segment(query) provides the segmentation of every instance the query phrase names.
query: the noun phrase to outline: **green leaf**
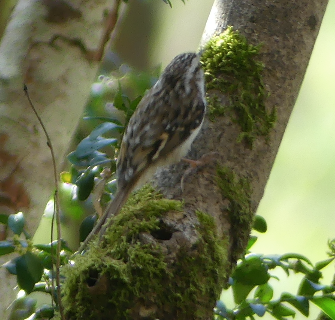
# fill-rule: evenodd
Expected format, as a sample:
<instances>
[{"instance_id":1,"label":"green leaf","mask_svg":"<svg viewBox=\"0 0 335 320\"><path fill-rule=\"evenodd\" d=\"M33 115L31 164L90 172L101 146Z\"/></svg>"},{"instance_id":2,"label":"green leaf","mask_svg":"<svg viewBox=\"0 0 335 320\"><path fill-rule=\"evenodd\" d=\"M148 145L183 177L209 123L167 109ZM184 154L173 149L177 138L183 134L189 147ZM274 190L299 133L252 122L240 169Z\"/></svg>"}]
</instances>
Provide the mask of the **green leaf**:
<instances>
[{"instance_id":1,"label":"green leaf","mask_svg":"<svg viewBox=\"0 0 335 320\"><path fill-rule=\"evenodd\" d=\"M258 286L255 292L255 298L259 300L262 303L267 303L272 299L273 295L273 288L267 283L259 286Z\"/></svg>"},{"instance_id":2,"label":"green leaf","mask_svg":"<svg viewBox=\"0 0 335 320\"><path fill-rule=\"evenodd\" d=\"M132 111L133 112L135 111L139 103L142 99L143 98L142 96L138 96L138 97L131 101L130 104L130 108Z\"/></svg>"},{"instance_id":3,"label":"green leaf","mask_svg":"<svg viewBox=\"0 0 335 320\"><path fill-rule=\"evenodd\" d=\"M36 300L29 297L23 297L15 300L12 304L8 320L22 320L26 319L32 315L34 313L37 301Z\"/></svg>"},{"instance_id":4,"label":"green leaf","mask_svg":"<svg viewBox=\"0 0 335 320\"><path fill-rule=\"evenodd\" d=\"M272 308L273 315L281 319L281 318L285 317L290 316L294 317L296 313L294 310L286 306L281 303L276 303Z\"/></svg>"},{"instance_id":5,"label":"green leaf","mask_svg":"<svg viewBox=\"0 0 335 320\"><path fill-rule=\"evenodd\" d=\"M40 282L36 283L34 288L34 292L42 292L49 293L51 292L51 288L48 286L50 285L45 282ZM51 274L50 275L51 277Z\"/></svg>"},{"instance_id":6,"label":"green leaf","mask_svg":"<svg viewBox=\"0 0 335 320\"><path fill-rule=\"evenodd\" d=\"M76 156L80 159L84 158L90 155L95 151L100 149L117 143L117 139L108 139L101 137L99 137L95 139L90 139L90 137L86 137L79 143L75 151Z\"/></svg>"},{"instance_id":7,"label":"green leaf","mask_svg":"<svg viewBox=\"0 0 335 320\"><path fill-rule=\"evenodd\" d=\"M88 198L92 191L94 187L94 180L95 174L93 171L89 170L80 176L76 182L77 187L77 196L78 200L83 201L84 201Z\"/></svg>"},{"instance_id":8,"label":"green leaf","mask_svg":"<svg viewBox=\"0 0 335 320\"><path fill-rule=\"evenodd\" d=\"M265 255L263 256L263 260L267 265L269 269L273 269L277 267L277 266L282 268L289 277L289 270L288 263L286 262L284 263L280 260L282 256L273 254L274 255ZM274 278L276 278L275 276Z\"/></svg>"},{"instance_id":9,"label":"green leaf","mask_svg":"<svg viewBox=\"0 0 335 320\"><path fill-rule=\"evenodd\" d=\"M6 214L0 214L0 223L7 225L8 223L8 215Z\"/></svg>"},{"instance_id":10,"label":"green leaf","mask_svg":"<svg viewBox=\"0 0 335 320\"><path fill-rule=\"evenodd\" d=\"M38 253L38 257L40 260L43 266L43 268L50 270L53 268L53 263L51 254L48 253L44 251L42 251Z\"/></svg>"},{"instance_id":11,"label":"green leaf","mask_svg":"<svg viewBox=\"0 0 335 320\"><path fill-rule=\"evenodd\" d=\"M13 259L9 261L8 261L2 265L7 269L7 271L11 274L15 275L17 274L16 269L16 261L21 257L17 257Z\"/></svg>"},{"instance_id":12,"label":"green leaf","mask_svg":"<svg viewBox=\"0 0 335 320\"><path fill-rule=\"evenodd\" d=\"M244 284L256 286L254 285L260 285L264 284L269 280L270 276L268 273L268 267L263 261L261 257L257 255L252 255L250 254L238 265L234 272L233 276L234 280Z\"/></svg>"},{"instance_id":13,"label":"green leaf","mask_svg":"<svg viewBox=\"0 0 335 320\"><path fill-rule=\"evenodd\" d=\"M267 224L264 218L258 215L256 215L254 219L253 228L255 230L261 233L265 233L267 230Z\"/></svg>"},{"instance_id":14,"label":"green leaf","mask_svg":"<svg viewBox=\"0 0 335 320\"><path fill-rule=\"evenodd\" d=\"M112 122L105 122L96 127L90 134L89 137L89 139L93 140L98 138L100 136L109 131L110 131L122 128L122 127Z\"/></svg>"},{"instance_id":15,"label":"green leaf","mask_svg":"<svg viewBox=\"0 0 335 320\"><path fill-rule=\"evenodd\" d=\"M263 317L266 311L266 307L264 305L260 304L254 304L250 303L249 305L253 312L259 316L259 317Z\"/></svg>"},{"instance_id":16,"label":"green leaf","mask_svg":"<svg viewBox=\"0 0 335 320\"><path fill-rule=\"evenodd\" d=\"M302 296L295 296L289 293L283 293L280 298L280 301L285 301L289 303L293 306L305 316L308 317L309 315L309 302L307 298Z\"/></svg>"},{"instance_id":17,"label":"green leaf","mask_svg":"<svg viewBox=\"0 0 335 320\"><path fill-rule=\"evenodd\" d=\"M34 254L28 251L27 253L19 257L16 262L17 279L19 287L24 290L28 295L33 289L35 284L41 279L43 272L43 266L39 258Z\"/></svg>"},{"instance_id":18,"label":"green leaf","mask_svg":"<svg viewBox=\"0 0 335 320\"><path fill-rule=\"evenodd\" d=\"M92 167L95 166L103 165L108 163L114 160L108 158L106 154L101 152L95 151L92 155L91 157L88 165Z\"/></svg>"},{"instance_id":19,"label":"green leaf","mask_svg":"<svg viewBox=\"0 0 335 320\"><path fill-rule=\"evenodd\" d=\"M96 215L92 215L85 218L82 223L81 223L79 232L80 242L83 242L92 230L95 223L97 219L97 217Z\"/></svg>"},{"instance_id":20,"label":"green leaf","mask_svg":"<svg viewBox=\"0 0 335 320\"><path fill-rule=\"evenodd\" d=\"M44 251L48 253L56 253L58 240L54 240L52 243L46 244L35 244L34 247L42 251ZM61 240L61 250L64 250L69 252L73 252L68 246L66 241L62 239Z\"/></svg>"},{"instance_id":21,"label":"green leaf","mask_svg":"<svg viewBox=\"0 0 335 320\"><path fill-rule=\"evenodd\" d=\"M15 246L14 246L12 241L0 241L0 256L3 255L4 255L14 252L15 248Z\"/></svg>"},{"instance_id":22,"label":"green leaf","mask_svg":"<svg viewBox=\"0 0 335 320\"><path fill-rule=\"evenodd\" d=\"M167 4L172 8L172 5L170 0L163 0L163 2Z\"/></svg>"},{"instance_id":23,"label":"green leaf","mask_svg":"<svg viewBox=\"0 0 335 320\"><path fill-rule=\"evenodd\" d=\"M328 286L318 284L311 281L306 277L304 277L301 282L300 286L299 287L298 294L304 296L312 296L316 293L315 292L328 288Z\"/></svg>"},{"instance_id":24,"label":"green leaf","mask_svg":"<svg viewBox=\"0 0 335 320\"><path fill-rule=\"evenodd\" d=\"M333 263L334 257L321 261L317 262L315 266L316 271L317 270L320 270L324 268L330 264L332 261Z\"/></svg>"},{"instance_id":25,"label":"green leaf","mask_svg":"<svg viewBox=\"0 0 335 320\"><path fill-rule=\"evenodd\" d=\"M247 297L248 295L255 286L256 285L245 284L237 281L233 281L235 282L232 284L233 295L235 303L238 304L242 303Z\"/></svg>"},{"instance_id":26,"label":"green leaf","mask_svg":"<svg viewBox=\"0 0 335 320\"><path fill-rule=\"evenodd\" d=\"M67 158L70 162L72 164L79 167L88 167L89 165L89 161L92 159L88 157L86 158L79 158L76 153L76 151L74 151L69 154L68 154Z\"/></svg>"},{"instance_id":27,"label":"green leaf","mask_svg":"<svg viewBox=\"0 0 335 320\"><path fill-rule=\"evenodd\" d=\"M318 281L321 275L320 271L313 269L310 268L303 263L303 261L299 260L298 260L294 263L293 268L294 272L297 273L302 273L309 277L312 277L314 281ZM319 278L318 276L319 273Z\"/></svg>"},{"instance_id":28,"label":"green leaf","mask_svg":"<svg viewBox=\"0 0 335 320\"><path fill-rule=\"evenodd\" d=\"M259 237L251 235L248 242L246 250L248 251L256 242L258 238Z\"/></svg>"},{"instance_id":29,"label":"green leaf","mask_svg":"<svg viewBox=\"0 0 335 320\"><path fill-rule=\"evenodd\" d=\"M334 320L335 320L335 301L332 299L328 297L315 297L311 299L311 303L312 302L316 305L329 317Z\"/></svg>"},{"instance_id":30,"label":"green leaf","mask_svg":"<svg viewBox=\"0 0 335 320\"><path fill-rule=\"evenodd\" d=\"M300 254L294 253L285 253L287 254L283 254L280 258L280 260L296 259L305 261L307 263L312 266L313 266L312 262L306 257Z\"/></svg>"},{"instance_id":31,"label":"green leaf","mask_svg":"<svg viewBox=\"0 0 335 320\"><path fill-rule=\"evenodd\" d=\"M52 306L45 304L46 305L42 305L39 309L37 309L35 313L36 315L36 319L52 319L50 318L54 317L55 310Z\"/></svg>"},{"instance_id":32,"label":"green leaf","mask_svg":"<svg viewBox=\"0 0 335 320\"><path fill-rule=\"evenodd\" d=\"M24 217L22 212L18 212L17 214L13 214L9 215L8 220L8 225L9 227L15 234L20 235L22 232L24 227L25 221Z\"/></svg>"},{"instance_id":33,"label":"green leaf","mask_svg":"<svg viewBox=\"0 0 335 320\"><path fill-rule=\"evenodd\" d=\"M115 96L113 101L113 105L119 110L124 111L126 114L128 111L128 109L125 104L124 101L126 98L126 96L122 94L122 90L120 85L119 88Z\"/></svg>"}]
</instances>

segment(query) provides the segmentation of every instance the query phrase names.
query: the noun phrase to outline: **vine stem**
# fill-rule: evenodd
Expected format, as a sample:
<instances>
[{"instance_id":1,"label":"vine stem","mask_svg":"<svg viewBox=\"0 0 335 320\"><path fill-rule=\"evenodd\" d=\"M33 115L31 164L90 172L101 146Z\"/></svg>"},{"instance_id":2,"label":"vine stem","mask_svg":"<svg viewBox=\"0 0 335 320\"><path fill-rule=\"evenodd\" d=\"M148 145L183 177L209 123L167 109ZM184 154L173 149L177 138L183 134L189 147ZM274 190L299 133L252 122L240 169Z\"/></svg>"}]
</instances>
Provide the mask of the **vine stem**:
<instances>
[{"instance_id":1,"label":"vine stem","mask_svg":"<svg viewBox=\"0 0 335 320\"><path fill-rule=\"evenodd\" d=\"M27 98L30 106L35 114L43 130L47 140L47 145L50 149L53 166L54 179L55 187L55 196L54 194L55 201L55 205L54 216L56 216L57 231L57 236L56 259L56 284L57 300L61 318L63 320L65 320L64 311L61 299L60 274L60 263L61 241L60 213L59 210L60 206L59 203L59 179L57 171L55 155L54 151L50 137L42 120L33 104L29 95L27 86L24 83L24 91ZM51 238L51 244L53 240L53 225L52 223Z\"/></svg>"}]
</instances>

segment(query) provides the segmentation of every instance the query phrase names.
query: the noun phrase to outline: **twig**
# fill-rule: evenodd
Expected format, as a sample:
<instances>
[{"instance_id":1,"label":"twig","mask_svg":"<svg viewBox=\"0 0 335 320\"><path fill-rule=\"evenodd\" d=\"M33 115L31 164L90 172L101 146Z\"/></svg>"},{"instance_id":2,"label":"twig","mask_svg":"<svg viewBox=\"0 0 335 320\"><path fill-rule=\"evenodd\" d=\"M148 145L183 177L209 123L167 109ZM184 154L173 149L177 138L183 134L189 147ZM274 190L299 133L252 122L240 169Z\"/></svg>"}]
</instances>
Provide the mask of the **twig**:
<instances>
[{"instance_id":1,"label":"twig","mask_svg":"<svg viewBox=\"0 0 335 320\"><path fill-rule=\"evenodd\" d=\"M106 18L106 22L105 29L98 48L97 50L90 52L90 55L87 57L95 61L101 61L105 48L106 43L108 42L115 27L118 20L118 16L121 3L121 0L115 0L114 6L109 10Z\"/></svg>"},{"instance_id":2,"label":"twig","mask_svg":"<svg viewBox=\"0 0 335 320\"><path fill-rule=\"evenodd\" d=\"M49 147L51 154L53 166L55 187L55 209L54 214L56 214L57 232L57 238L56 263L56 277L57 295L58 303L61 319L65 320L64 311L61 299L60 280L60 262L61 240L60 218L59 207L60 209L59 202L59 181L57 172L55 156L54 151L51 140L47 131L30 98L27 87L24 83L24 91L29 103L39 122L43 130L47 140L47 146Z\"/></svg>"}]
</instances>

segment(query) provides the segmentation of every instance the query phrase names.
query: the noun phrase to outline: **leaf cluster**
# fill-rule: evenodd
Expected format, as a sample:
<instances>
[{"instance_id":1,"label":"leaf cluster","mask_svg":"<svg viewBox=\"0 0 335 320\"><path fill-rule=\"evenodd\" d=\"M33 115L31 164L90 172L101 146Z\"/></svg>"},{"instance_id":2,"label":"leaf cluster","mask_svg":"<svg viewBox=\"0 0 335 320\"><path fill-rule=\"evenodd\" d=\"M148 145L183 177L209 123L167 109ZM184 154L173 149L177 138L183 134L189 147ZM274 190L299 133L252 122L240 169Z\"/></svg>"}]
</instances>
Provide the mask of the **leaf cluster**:
<instances>
[{"instance_id":1,"label":"leaf cluster","mask_svg":"<svg viewBox=\"0 0 335 320\"><path fill-rule=\"evenodd\" d=\"M49 319L53 317L57 306L56 292L53 285L55 271L54 266L56 259L56 253L57 241L47 244L33 244L30 239L30 235L26 232L25 227L26 221L22 212L8 216L0 214L0 222L8 227L14 234L13 239L10 240L0 241L0 256L15 253L19 255L6 262L3 266L11 274L16 276L18 287L25 292L19 295L21 296L13 302L9 319L25 319L31 317L28 319ZM37 309L37 300L28 295L34 292L42 292L48 294L54 302L55 306L49 305L43 305ZM69 257L72 252L67 246L64 240L61 241L61 265L68 264Z\"/></svg>"},{"instance_id":2,"label":"leaf cluster","mask_svg":"<svg viewBox=\"0 0 335 320\"><path fill-rule=\"evenodd\" d=\"M239 261L236 268L229 281L229 287L225 290L232 290L235 306L229 309L223 301L218 301L215 310L217 320L224 319L233 320L252 319L270 314L274 319L282 320L295 317L297 312L306 317L309 317L310 307L310 301L316 305L326 314L332 319L335 319L335 295L334 297L335 286L331 285L326 285L319 283L322 276L322 269L334 261L334 257L313 264L307 257L297 253L288 253L281 255L265 255L252 253L249 251L245 257ZM302 274L303 276L296 294L285 292L282 293L279 298L273 299L274 291L270 280L275 279L279 281L279 278L270 272L276 269L282 269L288 277L292 274ZM248 246L248 251L257 239L257 237L251 236ZM266 230L262 222L259 221L254 224L261 230Z\"/></svg>"}]
</instances>

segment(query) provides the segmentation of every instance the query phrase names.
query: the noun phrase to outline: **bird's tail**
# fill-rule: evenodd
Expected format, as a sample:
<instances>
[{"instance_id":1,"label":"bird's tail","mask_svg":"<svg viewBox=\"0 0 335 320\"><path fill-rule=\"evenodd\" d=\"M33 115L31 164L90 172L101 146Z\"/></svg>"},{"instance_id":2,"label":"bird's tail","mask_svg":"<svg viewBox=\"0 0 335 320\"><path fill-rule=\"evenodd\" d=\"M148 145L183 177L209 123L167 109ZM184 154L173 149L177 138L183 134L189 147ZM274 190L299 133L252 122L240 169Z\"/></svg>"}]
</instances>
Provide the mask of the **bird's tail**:
<instances>
[{"instance_id":1,"label":"bird's tail","mask_svg":"<svg viewBox=\"0 0 335 320\"><path fill-rule=\"evenodd\" d=\"M127 186L120 191L116 193L115 198L110 202L102 216L94 227L91 232L87 237L78 250L79 253L83 251L87 245L89 241L91 241L94 236L99 233L101 238L106 230L112 223L111 217L118 215L122 207L127 200L133 188L127 187Z\"/></svg>"}]
</instances>

